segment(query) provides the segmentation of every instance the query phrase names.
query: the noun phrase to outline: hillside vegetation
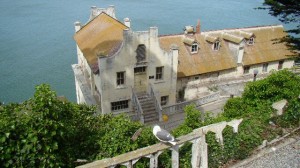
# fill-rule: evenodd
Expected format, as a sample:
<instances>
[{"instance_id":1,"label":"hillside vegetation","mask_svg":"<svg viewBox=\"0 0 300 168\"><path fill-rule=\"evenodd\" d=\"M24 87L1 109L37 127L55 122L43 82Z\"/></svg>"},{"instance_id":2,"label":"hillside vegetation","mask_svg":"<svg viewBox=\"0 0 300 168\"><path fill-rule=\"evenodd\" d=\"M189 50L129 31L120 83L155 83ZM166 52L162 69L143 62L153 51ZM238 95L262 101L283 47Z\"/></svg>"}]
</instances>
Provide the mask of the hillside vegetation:
<instances>
[{"instance_id":1,"label":"hillside vegetation","mask_svg":"<svg viewBox=\"0 0 300 168\"><path fill-rule=\"evenodd\" d=\"M158 142L152 134L151 129L136 122L132 122L124 116L120 116L114 117L110 115L95 115L95 108L84 105L80 105L57 98L56 93L52 91L49 85L42 84L36 87L36 91L33 98L19 104L13 103L0 106L0 167L73 167L79 164L75 160L84 159L91 161L111 157L153 144ZM224 120L229 121L236 118L242 118L244 119L239 128L239 133L233 133L231 128L227 128L223 131L224 141L224 147L220 146L215 140L213 133L207 134L207 142L209 146L209 167L217 167L229 161L246 158L264 139L271 140L277 136L281 136L288 129L299 126L300 112L300 102L299 98L300 92L300 78L286 70L272 73L269 77L263 80L248 83L242 97L233 98L228 101L224 108L224 113L214 119L208 115L203 123L200 119L200 114L193 105L185 107L186 117L185 122L172 132L177 137L188 133L196 128ZM191 148L191 144L185 144L180 150L180 167L190 167ZM288 100L288 106L282 116L276 116L271 106L275 102L282 99ZM170 167L170 152L165 152L160 157L160 163L161 167ZM134 141L131 139L133 135L139 128L144 128L140 136ZM143 159L135 165L138 167L145 167L148 162Z\"/></svg>"}]
</instances>

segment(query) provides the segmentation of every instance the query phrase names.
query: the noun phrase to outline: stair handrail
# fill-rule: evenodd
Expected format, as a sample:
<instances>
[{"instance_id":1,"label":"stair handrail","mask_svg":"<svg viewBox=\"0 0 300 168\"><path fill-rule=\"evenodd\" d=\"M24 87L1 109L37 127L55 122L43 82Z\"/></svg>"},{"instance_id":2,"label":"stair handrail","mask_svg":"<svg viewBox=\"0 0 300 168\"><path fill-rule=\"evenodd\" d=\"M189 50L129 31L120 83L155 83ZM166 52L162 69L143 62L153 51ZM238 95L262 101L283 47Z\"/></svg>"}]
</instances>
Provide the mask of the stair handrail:
<instances>
[{"instance_id":1,"label":"stair handrail","mask_svg":"<svg viewBox=\"0 0 300 168\"><path fill-rule=\"evenodd\" d=\"M144 124L144 116L142 108L137 96L137 95L134 90L132 86L132 100L133 104L136 108L138 117L139 118L141 123Z\"/></svg>"},{"instance_id":2,"label":"stair handrail","mask_svg":"<svg viewBox=\"0 0 300 168\"><path fill-rule=\"evenodd\" d=\"M160 103L157 98L157 96L155 92L152 84L150 82L150 95L154 100L154 101L156 112L158 112L159 117L159 121L162 121L162 108Z\"/></svg>"}]
</instances>

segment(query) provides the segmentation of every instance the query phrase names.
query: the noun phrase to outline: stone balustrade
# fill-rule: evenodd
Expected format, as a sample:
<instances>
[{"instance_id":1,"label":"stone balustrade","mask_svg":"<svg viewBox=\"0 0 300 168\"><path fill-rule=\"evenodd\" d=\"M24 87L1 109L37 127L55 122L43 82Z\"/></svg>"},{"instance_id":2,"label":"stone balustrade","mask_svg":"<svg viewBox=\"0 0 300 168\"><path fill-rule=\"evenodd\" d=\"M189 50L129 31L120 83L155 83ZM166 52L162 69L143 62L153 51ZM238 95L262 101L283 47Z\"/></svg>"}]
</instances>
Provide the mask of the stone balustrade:
<instances>
[{"instance_id":1,"label":"stone balustrade","mask_svg":"<svg viewBox=\"0 0 300 168\"><path fill-rule=\"evenodd\" d=\"M158 158L161 153L166 150L171 150L172 156L172 168L179 168L179 150L182 145L187 142L192 142L192 155L191 162L193 168L207 168L208 166L207 144L205 139L205 135L209 132L213 132L216 136L216 140L222 144L223 142L223 138L222 133L224 129L227 125L233 127L233 131L237 134L239 124L242 122L242 119L238 119L228 122L224 121L219 123L212 124L207 126L201 127L186 135L177 138L179 141L174 147L164 143L160 143L143 148L130 152L114 157L92 162L78 167L79 168L103 168L105 167L112 168L119 165L123 165L128 168L132 168L135 163L141 158L144 157L150 159L150 168L158 168Z\"/></svg>"}]
</instances>

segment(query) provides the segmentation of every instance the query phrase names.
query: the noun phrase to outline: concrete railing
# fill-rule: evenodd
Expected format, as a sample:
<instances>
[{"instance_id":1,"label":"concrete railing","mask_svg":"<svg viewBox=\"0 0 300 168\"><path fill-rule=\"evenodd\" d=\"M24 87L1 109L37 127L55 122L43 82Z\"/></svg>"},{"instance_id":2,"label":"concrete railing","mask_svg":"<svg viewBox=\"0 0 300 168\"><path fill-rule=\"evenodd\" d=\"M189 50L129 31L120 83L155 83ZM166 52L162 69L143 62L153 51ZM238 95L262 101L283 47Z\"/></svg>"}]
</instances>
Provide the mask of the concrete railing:
<instances>
[{"instance_id":1,"label":"concrete railing","mask_svg":"<svg viewBox=\"0 0 300 168\"><path fill-rule=\"evenodd\" d=\"M157 96L151 83L150 84L150 95L153 99L155 104L156 113L157 112L159 117L159 121L162 121L162 108L160 102L158 100L158 96Z\"/></svg>"},{"instance_id":2,"label":"concrete railing","mask_svg":"<svg viewBox=\"0 0 300 168\"><path fill-rule=\"evenodd\" d=\"M211 94L200 98L195 100L187 101L183 102L168 106L163 107L163 114L167 114L168 115L176 113L180 113L183 112L185 106L191 104L195 104L196 106L200 106L214 101L219 100L220 96L220 92L216 92L216 93Z\"/></svg>"},{"instance_id":3,"label":"concrete railing","mask_svg":"<svg viewBox=\"0 0 300 168\"><path fill-rule=\"evenodd\" d=\"M133 88L132 89L132 100L133 106L134 106L136 110L137 116L140 120L140 121L143 125L144 121L144 118L143 111L137 96Z\"/></svg>"},{"instance_id":4,"label":"concrete railing","mask_svg":"<svg viewBox=\"0 0 300 168\"><path fill-rule=\"evenodd\" d=\"M179 142L175 146L171 146L163 143L159 143L154 145L143 148L111 158L109 158L97 161L80 166L77 168L94 168L115 167L119 165L123 165L128 168L132 168L137 161L143 157L150 158L149 163L150 161L150 168L158 168L158 158L161 153L166 150L171 150L172 156L172 168L179 168L179 149L184 143L188 142L192 142L192 154L191 163L193 168L208 168L208 163L207 144L205 138L206 134L209 132L215 133L216 139L223 146L223 138L222 134L223 130L227 125L233 127L233 131L237 134L239 125L242 121L242 119L238 120L233 120L229 122L222 122L206 126L193 130L193 132L178 138Z\"/></svg>"}]
</instances>

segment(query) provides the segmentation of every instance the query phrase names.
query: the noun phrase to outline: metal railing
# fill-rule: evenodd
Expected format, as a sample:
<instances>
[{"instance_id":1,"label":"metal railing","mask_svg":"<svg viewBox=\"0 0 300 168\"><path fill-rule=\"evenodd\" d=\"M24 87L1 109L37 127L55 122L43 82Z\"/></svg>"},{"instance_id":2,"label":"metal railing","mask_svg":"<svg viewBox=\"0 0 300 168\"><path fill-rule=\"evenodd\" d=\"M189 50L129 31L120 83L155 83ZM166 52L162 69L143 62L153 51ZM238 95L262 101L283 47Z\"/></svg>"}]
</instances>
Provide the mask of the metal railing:
<instances>
[{"instance_id":1,"label":"metal railing","mask_svg":"<svg viewBox=\"0 0 300 168\"><path fill-rule=\"evenodd\" d=\"M180 113L183 112L185 106L191 104L195 104L196 106L200 106L211 102L219 100L220 96L220 92L217 92L200 98L199 99L187 101L179 103L176 104L163 107L163 113L168 115L176 113Z\"/></svg>"},{"instance_id":2,"label":"metal railing","mask_svg":"<svg viewBox=\"0 0 300 168\"><path fill-rule=\"evenodd\" d=\"M150 95L154 100L156 112L158 112L159 117L159 121L162 121L162 108L160 102L158 100L157 96L155 92L152 84L150 82Z\"/></svg>"},{"instance_id":3,"label":"metal railing","mask_svg":"<svg viewBox=\"0 0 300 168\"><path fill-rule=\"evenodd\" d=\"M141 123L144 124L144 116L142 108L137 96L137 95L132 87L132 101L137 113L138 118L139 118Z\"/></svg>"}]
</instances>

